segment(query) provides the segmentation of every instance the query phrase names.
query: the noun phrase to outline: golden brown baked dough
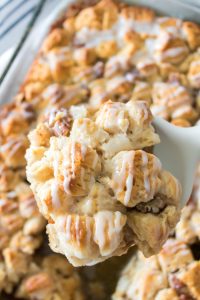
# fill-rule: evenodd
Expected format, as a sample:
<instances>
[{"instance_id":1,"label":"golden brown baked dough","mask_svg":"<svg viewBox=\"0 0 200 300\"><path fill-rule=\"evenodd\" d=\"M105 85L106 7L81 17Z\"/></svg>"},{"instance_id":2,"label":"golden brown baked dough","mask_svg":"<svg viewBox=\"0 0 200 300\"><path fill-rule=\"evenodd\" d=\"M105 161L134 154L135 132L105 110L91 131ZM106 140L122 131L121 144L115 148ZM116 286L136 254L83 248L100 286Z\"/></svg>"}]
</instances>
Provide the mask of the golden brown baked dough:
<instances>
[{"instance_id":1,"label":"golden brown baked dough","mask_svg":"<svg viewBox=\"0 0 200 300\"><path fill-rule=\"evenodd\" d=\"M38 55L29 71L25 81L20 90L20 96L24 102L32 105L40 117L52 107L59 109L63 107L67 108L72 105L88 101L92 106L97 107L109 99L113 101L127 102L131 99L148 101L152 106L153 113L160 115L178 126L188 126L195 123L199 115L199 99L195 89L199 87L198 78L199 41L198 34L200 27L194 23L170 17L157 17L153 11L143 7L131 6L110 0L103 0L96 3L77 4L70 8L60 21L55 24L43 44ZM162 95L163 101L155 101L155 92L158 83L165 90ZM184 95L189 101L176 102ZM170 92L170 100L168 96Z\"/></svg>"},{"instance_id":2,"label":"golden brown baked dough","mask_svg":"<svg viewBox=\"0 0 200 300\"><path fill-rule=\"evenodd\" d=\"M0 290L4 290L10 293L15 285L18 283L22 275L27 272L28 264L31 259L31 256L40 245L42 241L42 235L45 225L45 221L38 211L35 200L29 185L25 183L20 172L14 172L7 167L2 165L1 170L1 177L0 206L0 274L1 272L0 281Z\"/></svg>"},{"instance_id":3,"label":"golden brown baked dough","mask_svg":"<svg viewBox=\"0 0 200 300\"><path fill-rule=\"evenodd\" d=\"M169 239L166 243L161 251L158 255L151 257L147 259L143 257L141 253L137 253L130 261L123 271L119 280L114 294L112 299L115 300L125 299L136 300L167 300L171 299L175 300L188 299L199 299L200 297L199 277L200 273L200 262L194 257L191 249L183 242L173 239Z\"/></svg>"},{"instance_id":4,"label":"golden brown baked dough","mask_svg":"<svg viewBox=\"0 0 200 300\"><path fill-rule=\"evenodd\" d=\"M85 299L84 294L82 288L81 281L80 277L78 273L67 261L64 257L57 255L50 255L43 258L37 257L37 260L30 263L27 273L25 273L22 280L17 289L15 293L15 297L20 299L41 300L59 299L60 300L81 300Z\"/></svg>"},{"instance_id":5,"label":"golden brown baked dough","mask_svg":"<svg viewBox=\"0 0 200 300\"><path fill-rule=\"evenodd\" d=\"M4 164L12 168L17 168L25 166L25 157L24 159L25 152L29 144L27 137L27 133L30 129L31 124L35 121L36 115L34 110L31 104L24 102L18 97L15 102L11 103L12 104L7 104L1 109L0 114L0 160Z\"/></svg>"},{"instance_id":6,"label":"golden brown baked dough","mask_svg":"<svg viewBox=\"0 0 200 300\"><path fill-rule=\"evenodd\" d=\"M196 120L198 115L195 109L192 107L193 101L192 97L186 87L183 86L176 82L172 83L155 83L153 87L152 95L153 103L151 107L152 111L155 115L159 115L166 119L172 119L174 122L178 119L182 119L187 121L192 122Z\"/></svg>"},{"instance_id":7,"label":"golden brown baked dough","mask_svg":"<svg viewBox=\"0 0 200 300\"><path fill-rule=\"evenodd\" d=\"M192 195L187 206L182 210L181 219L179 223L177 224L175 232L177 238L189 244L192 244L198 241L199 241L200 237L200 206L200 166L198 166Z\"/></svg>"},{"instance_id":8,"label":"golden brown baked dough","mask_svg":"<svg viewBox=\"0 0 200 300\"><path fill-rule=\"evenodd\" d=\"M121 255L132 245L136 243L143 252L148 256L158 251L177 221L179 215L178 208L180 197L180 187L176 179L169 173L162 169L160 161L152 154L141 149L159 143L159 138L155 133L151 124L152 116L145 102L132 100L125 104L108 101L95 110L89 106L72 107L68 110L52 111L46 121L40 124L29 135L31 145L26 154L27 164L27 176L35 195L40 211L48 220L47 230L49 234L50 244L54 251L65 254L73 265L90 265L104 260L114 255Z\"/></svg>"}]
</instances>

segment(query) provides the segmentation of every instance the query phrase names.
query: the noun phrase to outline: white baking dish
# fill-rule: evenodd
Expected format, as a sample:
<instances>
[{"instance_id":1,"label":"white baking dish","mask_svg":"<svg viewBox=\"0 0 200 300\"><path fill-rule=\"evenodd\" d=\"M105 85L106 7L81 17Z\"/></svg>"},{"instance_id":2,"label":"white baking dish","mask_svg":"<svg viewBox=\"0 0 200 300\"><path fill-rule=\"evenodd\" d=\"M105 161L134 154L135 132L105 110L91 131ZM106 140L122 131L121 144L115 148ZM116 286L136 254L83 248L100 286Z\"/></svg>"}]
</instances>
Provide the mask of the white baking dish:
<instances>
[{"instance_id":1,"label":"white baking dish","mask_svg":"<svg viewBox=\"0 0 200 300\"><path fill-rule=\"evenodd\" d=\"M0 104L10 101L16 94L18 90L21 83L22 83L27 71L39 49L42 42L44 38L47 34L49 29L54 21L59 18L66 9L68 5L74 2L73 0L62 0L54 11L50 13L48 17L40 24L33 29L15 60L7 74L3 82L0 87ZM177 17L198 22L200 17L200 8L194 7L186 3L184 3L179 0L129 0L128 3L130 3L147 6L154 9L159 13L164 15L168 15Z\"/></svg>"}]
</instances>

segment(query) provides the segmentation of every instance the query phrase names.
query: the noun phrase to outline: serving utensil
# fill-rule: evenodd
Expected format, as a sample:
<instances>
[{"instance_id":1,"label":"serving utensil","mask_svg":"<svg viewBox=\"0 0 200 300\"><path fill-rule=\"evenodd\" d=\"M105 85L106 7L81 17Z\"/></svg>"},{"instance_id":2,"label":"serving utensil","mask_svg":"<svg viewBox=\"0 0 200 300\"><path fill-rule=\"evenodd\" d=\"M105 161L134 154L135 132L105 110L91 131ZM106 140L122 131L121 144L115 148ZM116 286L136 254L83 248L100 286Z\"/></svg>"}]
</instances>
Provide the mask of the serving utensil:
<instances>
[{"instance_id":1,"label":"serving utensil","mask_svg":"<svg viewBox=\"0 0 200 300\"><path fill-rule=\"evenodd\" d=\"M159 117L155 117L153 123L157 133L159 134L161 142L154 147L154 153L160 160L164 168L173 174L179 181L181 183L182 189L181 207L185 206L191 194L194 180L195 172L198 162L200 162L200 126L196 126L185 128L175 126Z\"/></svg>"}]
</instances>

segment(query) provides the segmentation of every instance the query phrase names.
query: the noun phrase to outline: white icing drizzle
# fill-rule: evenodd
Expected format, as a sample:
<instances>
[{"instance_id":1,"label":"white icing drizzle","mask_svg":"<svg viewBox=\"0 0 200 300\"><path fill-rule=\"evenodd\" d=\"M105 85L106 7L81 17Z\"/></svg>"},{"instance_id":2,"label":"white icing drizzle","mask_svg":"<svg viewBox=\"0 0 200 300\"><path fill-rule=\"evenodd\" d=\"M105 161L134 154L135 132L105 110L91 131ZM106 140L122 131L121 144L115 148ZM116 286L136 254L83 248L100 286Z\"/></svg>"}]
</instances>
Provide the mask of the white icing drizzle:
<instances>
[{"instance_id":1,"label":"white icing drizzle","mask_svg":"<svg viewBox=\"0 0 200 300\"><path fill-rule=\"evenodd\" d=\"M121 85L127 82L126 78L123 76L117 76L119 77L115 77L107 82L107 88L110 92L110 90L114 90L120 86Z\"/></svg>"},{"instance_id":2,"label":"white icing drizzle","mask_svg":"<svg viewBox=\"0 0 200 300\"><path fill-rule=\"evenodd\" d=\"M1 152L6 152L8 150L12 150L7 153L8 157L12 157L20 148L22 146L22 142L21 141L11 140L9 141L5 144L1 146Z\"/></svg>"},{"instance_id":3,"label":"white icing drizzle","mask_svg":"<svg viewBox=\"0 0 200 300\"><path fill-rule=\"evenodd\" d=\"M125 162L127 166L128 164L128 176L126 180L126 190L124 198L124 202L126 206L129 202L131 197L132 187L133 189L134 170L134 160L135 152L133 151L127 153L127 156ZM125 170L125 166L122 167L124 168L123 173Z\"/></svg>"},{"instance_id":4,"label":"white icing drizzle","mask_svg":"<svg viewBox=\"0 0 200 300\"><path fill-rule=\"evenodd\" d=\"M106 216L107 216L106 212L99 212L94 216L95 220L95 234L98 244L101 250L105 245L106 241L106 236L105 227L107 220Z\"/></svg>"},{"instance_id":5,"label":"white icing drizzle","mask_svg":"<svg viewBox=\"0 0 200 300\"><path fill-rule=\"evenodd\" d=\"M172 48L167 50L162 53L163 57L165 58L169 57L173 58L179 55L181 55L181 54L186 52L187 50L187 48L185 47L175 47L177 48Z\"/></svg>"},{"instance_id":6,"label":"white icing drizzle","mask_svg":"<svg viewBox=\"0 0 200 300\"><path fill-rule=\"evenodd\" d=\"M115 127L117 132L119 128L122 132L126 132L128 128L129 123L127 118L125 116L125 106L121 103L119 103L115 102L110 105L106 106L106 104L97 118L97 123L105 128L114 130Z\"/></svg>"},{"instance_id":7,"label":"white icing drizzle","mask_svg":"<svg viewBox=\"0 0 200 300\"><path fill-rule=\"evenodd\" d=\"M133 174L129 174L126 180L126 193L125 191L124 201L125 205L128 205L129 201L131 197L131 194L133 186Z\"/></svg>"},{"instance_id":8,"label":"white icing drizzle","mask_svg":"<svg viewBox=\"0 0 200 300\"><path fill-rule=\"evenodd\" d=\"M11 191L7 193L7 197L10 198L16 198L17 196L17 195L16 191Z\"/></svg>"},{"instance_id":9,"label":"white icing drizzle","mask_svg":"<svg viewBox=\"0 0 200 300\"><path fill-rule=\"evenodd\" d=\"M195 67L200 65L200 60L195 60L197 61L192 61L190 65L190 67Z\"/></svg>"},{"instance_id":10,"label":"white icing drizzle","mask_svg":"<svg viewBox=\"0 0 200 300\"><path fill-rule=\"evenodd\" d=\"M58 209L59 208L61 207L61 203L59 197L59 187L56 181L54 181L51 186L51 191L52 203L53 207Z\"/></svg>"},{"instance_id":11,"label":"white icing drizzle","mask_svg":"<svg viewBox=\"0 0 200 300\"><path fill-rule=\"evenodd\" d=\"M94 216L95 220L95 229L94 238L97 243L99 246L101 255L108 255L112 253L118 246L120 242L120 233L124 225L126 220L122 220L122 214L118 211L114 213L109 211L100 211Z\"/></svg>"},{"instance_id":12,"label":"white icing drizzle","mask_svg":"<svg viewBox=\"0 0 200 300\"><path fill-rule=\"evenodd\" d=\"M61 47L60 49L59 47L59 52L55 52L51 51L44 57L44 60L47 61L48 64L51 70L55 70L57 66L57 64L61 62L66 61L67 55L69 55L70 51L70 48L68 47Z\"/></svg>"},{"instance_id":13,"label":"white icing drizzle","mask_svg":"<svg viewBox=\"0 0 200 300\"><path fill-rule=\"evenodd\" d=\"M181 106L174 111L173 110L172 116L173 118L177 118L182 116L182 115L186 113L190 113L191 111L191 106L189 105L183 105Z\"/></svg>"},{"instance_id":14,"label":"white icing drizzle","mask_svg":"<svg viewBox=\"0 0 200 300\"><path fill-rule=\"evenodd\" d=\"M168 97L172 98L178 96L183 92L185 92L185 88L182 86L178 86L175 91L171 94L172 95Z\"/></svg>"},{"instance_id":15,"label":"white icing drizzle","mask_svg":"<svg viewBox=\"0 0 200 300\"><path fill-rule=\"evenodd\" d=\"M129 58L124 55L118 55L120 54L110 57L106 63L106 73L108 77L111 76L113 76L111 75L119 70L117 69L120 69L126 71L129 67Z\"/></svg>"},{"instance_id":16,"label":"white icing drizzle","mask_svg":"<svg viewBox=\"0 0 200 300\"><path fill-rule=\"evenodd\" d=\"M49 85L44 91L43 90L42 97L45 99L52 99L52 102L55 98L56 100L56 96L60 88L60 86L56 83L54 84Z\"/></svg>"},{"instance_id":17,"label":"white icing drizzle","mask_svg":"<svg viewBox=\"0 0 200 300\"><path fill-rule=\"evenodd\" d=\"M175 24L173 25L163 26L165 27L161 29L165 31L166 31L176 37L181 37L179 36L183 37L183 33L181 29L182 29L182 20L180 19L173 19L175 20ZM162 25L163 23L168 21L169 20L171 19L168 17L159 17L158 19L157 17L157 22Z\"/></svg>"},{"instance_id":18,"label":"white icing drizzle","mask_svg":"<svg viewBox=\"0 0 200 300\"><path fill-rule=\"evenodd\" d=\"M189 74L189 79L193 81L196 81L196 83L200 83L200 71L199 73L193 74Z\"/></svg>"},{"instance_id":19,"label":"white icing drizzle","mask_svg":"<svg viewBox=\"0 0 200 300\"><path fill-rule=\"evenodd\" d=\"M124 154L122 160L122 165L120 171L116 171L115 175L114 176L114 181L117 185L116 191L119 193L124 190L124 183L126 187L126 189L124 197L124 204L127 206L130 200L133 186L134 174L134 163L135 151L129 151L125 153Z\"/></svg>"},{"instance_id":20,"label":"white icing drizzle","mask_svg":"<svg viewBox=\"0 0 200 300\"><path fill-rule=\"evenodd\" d=\"M157 186L156 187L157 182L156 178L157 174L161 172L161 170L162 166L160 160L155 156L153 156L153 168L151 172L151 183L150 198L152 199L155 194L155 193Z\"/></svg>"},{"instance_id":21,"label":"white icing drizzle","mask_svg":"<svg viewBox=\"0 0 200 300\"><path fill-rule=\"evenodd\" d=\"M63 162L62 167L64 179L63 184L64 189L66 193L71 194L70 187L70 183L71 179L74 179L76 175L76 163L75 165L76 157L76 146L77 142L74 140L72 140L70 146L70 151L69 156L67 152L65 158L63 158ZM81 156L81 160L83 161L87 152L87 146L83 144L79 144L80 146ZM85 186L85 180L84 182L85 171L83 167L80 167L80 181L83 188L84 190ZM69 160L70 158L70 162Z\"/></svg>"},{"instance_id":22,"label":"white icing drizzle","mask_svg":"<svg viewBox=\"0 0 200 300\"><path fill-rule=\"evenodd\" d=\"M151 57L150 51L147 50L150 48L144 48L142 49L141 49L136 52L135 53L132 57L131 60L132 64L136 64L140 61L147 58L147 57Z\"/></svg>"},{"instance_id":23,"label":"white icing drizzle","mask_svg":"<svg viewBox=\"0 0 200 300\"><path fill-rule=\"evenodd\" d=\"M173 98L173 102L169 103L168 104L169 107L173 106L177 106L185 104L189 104L193 101L192 100L189 95L186 91L184 87L180 86L170 95L169 95L168 99L170 100L170 99L172 100Z\"/></svg>"},{"instance_id":24,"label":"white icing drizzle","mask_svg":"<svg viewBox=\"0 0 200 300\"><path fill-rule=\"evenodd\" d=\"M159 115L166 112L167 114L167 110L166 106L162 105L152 105L151 107L151 111L153 115Z\"/></svg>"},{"instance_id":25,"label":"white icing drizzle","mask_svg":"<svg viewBox=\"0 0 200 300\"><path fill-rule=\"evenodd\" d=\"M97 46L102 43L111 40L115 40L118 44L121 48L122 47L124 43L123 39L126 32L130 31L134 31L141 34L145 34L150 36L154 36L158 34L159 34L159 25L154 22L140 22L125 18L121 16L120 16L115 24L108 30L101 30L103 31L93 29L89 29L85 27L76 33L75 37L75 41L78 43L83 44L88 48L96 47Z\"/></svg>"},{"instance_id":26,"label":"white icing drizzle","mask_svg":"<svg viewBox=\"0 0 200 300\"><path fill-rule=\"evenodd\" d=\"M155 39L151 38L147 38L145 41L146 48L148 52L147 54L146 52L146 57L144 56L143 58L145 59L149 55L150 58L153 58L154 50L155 52L155 48L156 42L155 44Z\"/></svg>"},{"instance_id":27,"label":"white icing drizzle","mask_svg":"<svg viewBox=\"0 0 200 300\"><path fill-rule=\"evenodd\" d=\"M66 225L65 229L66 235L66 241L70 241L71 239L71 229L72 221L72 217L71 215L67 215L66 220Z\"/></svg>"},{"instance_id":28,"label":"white icing drizzle","mask_svg":"<svg viewBox=\"0 0 200 300\"><path fill-rule=\"evenodd\" d=\"M146 59L145 59L141 61L138 62L137 67L138 69L142 69L146 67L150 66L155 63L154 62L152 59L148 58Z\"/></svg>"},{"instance_id":29,"label":"white icing drizzle","mask_svg":"<svg viewBox=\"0 0 200 300\"><path fill-rule=\"evenodd\" d=\"M142 165L144 180L144 187L148 195L149 195L150 191L151 191L150 182L149 176L148 163L148 157L146 152L144 151L141 152L142 156L142 160L143 164Z\"/></svg>"}]
</instances>

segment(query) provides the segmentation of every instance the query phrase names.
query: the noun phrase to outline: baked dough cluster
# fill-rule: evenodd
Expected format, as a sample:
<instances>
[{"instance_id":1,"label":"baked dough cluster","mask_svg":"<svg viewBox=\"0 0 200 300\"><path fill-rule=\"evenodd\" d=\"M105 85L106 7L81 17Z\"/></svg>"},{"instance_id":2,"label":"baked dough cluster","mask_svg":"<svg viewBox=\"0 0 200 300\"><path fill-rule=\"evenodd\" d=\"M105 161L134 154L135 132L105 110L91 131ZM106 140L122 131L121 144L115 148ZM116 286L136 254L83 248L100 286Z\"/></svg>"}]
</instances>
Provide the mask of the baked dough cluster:
<instances>
[{"instance_id":1,"label":"baked dough cluster","mask_svg":"<svg viewBox=\"0 0 200 300\"><path fill-rule=\"evenodd\" d=\"M124 269L119 280L114 294L112 298L114 300L120 300L124 299L133 300L167 300L174 299L172 300L191 299L200 299L200 284L199 280L200 272L200 262L195 257L195 255L190 247L184 242L173 239L169 239L164 246L160 253L147 259L140 253L135 254Z\"/></svg>"},{"instance_id":2,"label":"baked dough cluster","mask_svg":"<svg viewBox=\"0 0 200 300\"><path fill-rule=\"evenodd\" d=\"M147 257L158 252L179 219L179 203L181 191L178 181L169 173L162 169L161 163L157 157L147 151L147 148L159 142L159 138L151 124L152 116L145 102L139 101L130 101L125 104L108 101L95 110L88 106L73 106L68 110L54 110L47 116L46 121L41 123L29 134L30 146L26 153L27 165L27 176L39 207L40 211L48 221L47 229L51 247L54 251L64 254L74 266L95 264L115 255L120 255L126 252L130 246L137 244Z\"/></svg>"},{"instance_id":3,"label":"baked dough cluster","mask_svg":"<svg viewBox=\"0 0 200 300\"><path fill-rule=\"evenodd\" d=\"M175 232L177 239L181 240L189 244L193 244L199 241L200 239L200 164L197 169L197 172L194 185L193 192L187 206L183 208L181 215L181 218L179 222L176 227Z\"/></svg>"},{"instance_id":4,"label":"baked dough cluster","mask_svg":"<svg viewBox=\"0 0 200 300\"><path fill-rule=\"evenodd\" d=\"M45 221L39 212L32 192L28 183L23 180L23 176L20 172L12 171L6 166L0 165L1 170L0 181L1 185L0 196L0 291L3 290L10 293L15 285L16 285L27 270L27 267L32 255L41 244L43 240L42 236L45 226Z\"/></svg>"},{"instance_id":5,"label":"baked dough cluster","mask_svg":"<svg viewBox=\"0 0 200 300\"><path fill-rule=\"evenodd\" d=\"M52 254L45 257L37 256L35 260L29 264L29 268L27 272L24 276L16 290L15 295L16 298L24 299L29 300L48 300L52 299L67 300L84 300L85 298L82 286L82 282L80 277L78 273L67 261L64 257L57 255Z\"/></svg>"},{"instance_id":6,"label":"baked dough cluster","mask_svg":"<svg viewBox=\"0 0 200 300\"><path fill-rule=\"evenodd\" d=\"M0 162L12 169L22 168L25 167L26 162L24 157L26 149L28 148L29 144L27 137L27 133L29 132L30 128L36 119L36 114L34 109L32 105L26 102L22 101L21 102L18 96L18 100L9 104L3 106L0 111Z\"/></svg>"}]
</instances>

